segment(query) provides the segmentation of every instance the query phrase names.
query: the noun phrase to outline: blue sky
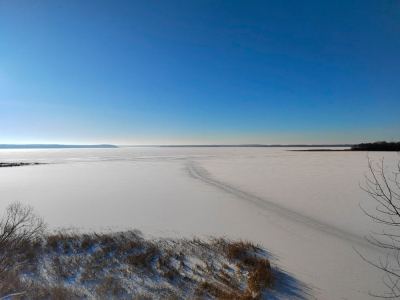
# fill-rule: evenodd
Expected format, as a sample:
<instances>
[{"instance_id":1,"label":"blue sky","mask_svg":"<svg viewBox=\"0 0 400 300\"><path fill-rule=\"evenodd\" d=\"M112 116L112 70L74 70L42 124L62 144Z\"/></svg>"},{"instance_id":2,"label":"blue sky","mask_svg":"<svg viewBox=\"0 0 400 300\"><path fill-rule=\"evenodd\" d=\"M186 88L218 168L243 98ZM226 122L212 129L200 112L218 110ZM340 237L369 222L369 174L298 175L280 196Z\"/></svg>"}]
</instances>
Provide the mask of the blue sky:
<instances>
[{"instance_id":1,"label":"blue sky","mask_svg":"<svg viewBox=\"0 0 400 300\"><path fill-rule=\"evenodd\" d=\"M400 1L148 1L64 1L50 0L34 1L0 0L0 143L86 143L141 144L310 143L354 143L381 140L400 140Z\"/></svg>"}]
</instances>

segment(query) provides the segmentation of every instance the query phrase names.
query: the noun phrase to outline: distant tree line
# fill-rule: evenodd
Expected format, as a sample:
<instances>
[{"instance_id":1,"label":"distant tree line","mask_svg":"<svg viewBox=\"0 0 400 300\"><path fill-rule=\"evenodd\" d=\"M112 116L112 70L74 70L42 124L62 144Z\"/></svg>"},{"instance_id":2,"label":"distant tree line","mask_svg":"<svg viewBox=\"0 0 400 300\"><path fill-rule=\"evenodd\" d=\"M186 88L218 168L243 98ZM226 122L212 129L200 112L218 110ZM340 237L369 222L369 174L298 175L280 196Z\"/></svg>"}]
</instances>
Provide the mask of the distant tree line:
<instances>
[{"instance_id":1,"label":"distant tree line","mask_svg":"<svg viewBox=\"0 0 400 300\"><path fill-rule=\"evenodd\" d=\"M400 142L395 142L377 141L379 142L369 143L362 143L351 147L351 150L360 151L400 151Z\"/></svg>"}]
</instances>

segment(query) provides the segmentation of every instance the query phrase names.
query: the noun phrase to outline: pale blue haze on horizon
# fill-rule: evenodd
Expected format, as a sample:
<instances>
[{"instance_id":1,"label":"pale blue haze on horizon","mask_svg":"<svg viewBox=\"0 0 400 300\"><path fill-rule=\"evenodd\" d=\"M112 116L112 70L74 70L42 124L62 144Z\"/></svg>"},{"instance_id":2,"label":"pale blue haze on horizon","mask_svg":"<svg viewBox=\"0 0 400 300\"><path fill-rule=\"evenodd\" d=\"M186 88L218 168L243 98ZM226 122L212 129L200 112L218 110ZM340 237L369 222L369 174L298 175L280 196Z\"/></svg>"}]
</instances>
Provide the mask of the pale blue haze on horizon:
<instances>
[{"instance_id":1,"label":"pale blue haze on horizon","mask_svg":"<svg viewBox=\"0 0 400 300\"><path fill-rule=\"evenodd\" d=\"M353 143L400 139L400 1L136 1L63 1L51 0L36 1L0 0L0 143L79 143L144 144L313 143Z\"/></svg>"}]
</instances>

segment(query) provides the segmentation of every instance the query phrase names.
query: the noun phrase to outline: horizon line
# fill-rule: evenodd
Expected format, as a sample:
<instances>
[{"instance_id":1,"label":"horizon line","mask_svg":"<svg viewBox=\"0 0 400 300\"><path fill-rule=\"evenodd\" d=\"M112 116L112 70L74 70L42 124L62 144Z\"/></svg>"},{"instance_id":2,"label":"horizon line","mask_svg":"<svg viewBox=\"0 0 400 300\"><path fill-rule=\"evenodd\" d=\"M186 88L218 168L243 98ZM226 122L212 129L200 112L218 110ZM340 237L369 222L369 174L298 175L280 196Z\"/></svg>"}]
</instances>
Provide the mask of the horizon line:
<instances>
[{"instance_id":1,"label":"horizon line","mask_svg":"<svg viewBox=\"0 0 400 300\"><path fill-rule=\"evenodd\" d=\"M0 144L0 149L32 149L55 148L103 148L136 147L351 147L357 144L340 143L330 144L326 143L322 144L298 144L300 143L292 144L179 144L139 145L131 145L97 144L56 144L53 143L49 144Z\"/></svg>"}]
</instances>

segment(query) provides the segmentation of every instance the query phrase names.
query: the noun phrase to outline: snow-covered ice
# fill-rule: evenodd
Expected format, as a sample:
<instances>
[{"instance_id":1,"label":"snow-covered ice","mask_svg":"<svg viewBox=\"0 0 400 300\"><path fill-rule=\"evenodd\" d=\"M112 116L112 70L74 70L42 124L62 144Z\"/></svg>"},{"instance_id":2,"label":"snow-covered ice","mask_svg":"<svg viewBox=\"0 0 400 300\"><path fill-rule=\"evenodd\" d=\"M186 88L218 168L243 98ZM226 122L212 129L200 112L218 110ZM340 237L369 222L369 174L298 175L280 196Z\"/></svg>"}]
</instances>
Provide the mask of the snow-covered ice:
<instances>
[{"instance_id":1,"label":"snow-covered ice","mask_svg":"<svg viewBox=\"0 0 400 300\"><path fill-rule=\"evenodd\" d=\"M302 283L304 299L369 299L368 290L379 293L383 287L381 280L383 274L369 265L358 256L353 247L362 252L365 256L374 258L385 254L365 243L363 236L374 230L381 230L359 209L359 203L368 210L374 209L373 204L359 186L367 169L366 152L292 152L282 148L141 148L94 149L0 150L0 162L37 162L48 163L43 165L6 168L0 168L0 208L1 212L10 203L16 201L32 205L45 219L50 227L113 228L136 228L155 235L222 235L247 239L265 246L277 259L276 263L286 272L292 275ZM376 161L384 156L386 164L394 166L399 159L398 153L379 152L368 155Z\"/></svg>"}]
</instances>

